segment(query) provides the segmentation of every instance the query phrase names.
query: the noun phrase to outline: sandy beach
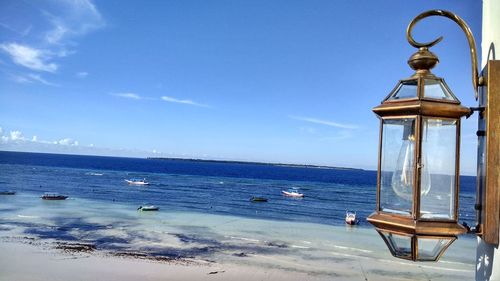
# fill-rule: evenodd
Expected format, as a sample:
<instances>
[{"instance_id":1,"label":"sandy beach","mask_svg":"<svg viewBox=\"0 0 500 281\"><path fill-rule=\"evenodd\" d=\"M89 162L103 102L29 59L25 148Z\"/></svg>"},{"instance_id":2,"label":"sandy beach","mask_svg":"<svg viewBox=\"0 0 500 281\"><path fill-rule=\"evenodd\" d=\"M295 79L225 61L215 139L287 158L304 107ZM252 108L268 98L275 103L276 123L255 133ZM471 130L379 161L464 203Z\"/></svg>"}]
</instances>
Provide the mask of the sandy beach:
<instances>
[{"instance_id":1,"label":"sandy beach","mask_svg":"<svg viewBox=\"0 0 500 281\"><path fill-rule=\"evenodd\" d=\"M312 276L306 273L282 270L278 268L270 268L264 269L253 266L243 265L211 263L198 260L182 261L158 261L126 257L119 257L98 253L78 253L45 248L39 245L31 245L27 243L13 242L0 242L0 280L32 281L51 280L55 281L64 280L82 281L87 280L129 281L141 280L145 281L164 280L269 280L328 280L323 276Z\"/></svg>"},{"instance_id":2,"label":"sandy beach","mask_svg":"<svg viewBox=\"0 0 500 281\"><path fill-rule=\"evenodd\" d=\"M138 280L237 280L241 281L262 280L408 280L467 280L472 278L473 270L468 265L451 262L429 263L415 263L396 260L391 258L385 259L338 253L331 254L338 259L327 264L319 263L313 260L301 262L294 257L287 257L272 255L251 255L224 261L211 261L199 259L169 259L138 256L88 249L81 249L79 243L62 243L68 247L62 247L60 242L52 241L40 241L36 239L18 237L9 239L3 238L0 243L0 280L33 281L49 280L54 281L70 280L74 281L107 280L133 281Z\"/></svg>"}]
</instances>

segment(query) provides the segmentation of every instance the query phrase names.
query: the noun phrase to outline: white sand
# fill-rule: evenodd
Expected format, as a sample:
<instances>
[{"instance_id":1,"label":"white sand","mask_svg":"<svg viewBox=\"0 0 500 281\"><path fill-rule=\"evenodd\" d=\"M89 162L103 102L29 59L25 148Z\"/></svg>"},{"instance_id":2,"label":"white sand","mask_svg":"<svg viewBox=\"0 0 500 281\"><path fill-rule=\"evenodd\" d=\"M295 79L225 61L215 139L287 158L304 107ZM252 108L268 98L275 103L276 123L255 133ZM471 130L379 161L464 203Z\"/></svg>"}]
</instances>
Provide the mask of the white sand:
<instances>
[{"instance_id":1,"label":"white sand","mask_svg":"<svg viewBox=\"0 0 500 281\"><path fill-rule=\"evenodd\" d=\"M183 280L234 280L238 281L255 280L284 280L288 281L311 280L467 280L473 278L473 269L444 267L442 263L414 263L401 261L394 259L377 259L345 255L340 257L338 261L328 265L328 269L311 267L313 263L301 265L292 258L268 255L251 257L248 264L245 259L235 258L234 262L228 261L213 263L198 261L187 263L174 262L170 263L128 258L123 258L105 255L101 252L71 254L46 247L49 244L35 245L30 245L23 242L0 241L0 281L7 281L88 281L104 280L109 281L117 280L124 281ZM295 266L298 271L289 270Z\"/></svg>"},{"instance_id":2,"label":"white sand","mask_svg":"<svg viewBox=\"0 0 500 281\"><path fill-rule=\"evenodd\" d=\"M69 254L56 250L44 249L40 247L20 243L0 242L0 280L5 281L81 281L85 280L92 281L102 280L111 281L117 280L122 281L185 280L236 280L240 281L251 280L326 280L325 278L310 276L304 273L288 272L277 269L261 269L249 266L224 264L212 264L197 262L190 264L182 264L159 262L129 258L124 258L91 254Z\"/></svg>"}]
</instances>

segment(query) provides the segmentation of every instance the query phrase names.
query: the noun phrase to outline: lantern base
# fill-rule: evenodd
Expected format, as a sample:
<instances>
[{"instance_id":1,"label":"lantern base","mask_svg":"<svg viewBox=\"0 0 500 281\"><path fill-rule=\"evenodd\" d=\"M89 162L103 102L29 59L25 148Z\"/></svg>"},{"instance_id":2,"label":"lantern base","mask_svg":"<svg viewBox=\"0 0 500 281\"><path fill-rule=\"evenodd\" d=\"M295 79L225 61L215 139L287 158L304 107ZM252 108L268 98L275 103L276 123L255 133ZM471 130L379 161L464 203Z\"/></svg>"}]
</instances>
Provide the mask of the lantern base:
<instances>
[{"instance_id":1,"label":"lantern base","mask_svg":"<svg viewBox=\"0 0 500 281\"><path fill-rule=\"evenodd\" d=\"M458 235L462 234L467 232L466 228L455 221L431 220L415 220L410 216L397 215L383 212L374 212L367 219L370 223L374 225L377 231L381 236L394 257L415 261L437 261L448 247L456 240Z\"/></svg>"},{"instance_id":2,"label":"lantern base","mask_svg":"<svg viewBox=\"0 0 500 281\"><path fill-rule=\"evenodd\" d=\"M457 238L456 236L429 236L411 235L377 229L378 232L388 247L392 255L398 258L415 261L437 261L443 254L446 250Z\"/></svg>"}]
</instances>

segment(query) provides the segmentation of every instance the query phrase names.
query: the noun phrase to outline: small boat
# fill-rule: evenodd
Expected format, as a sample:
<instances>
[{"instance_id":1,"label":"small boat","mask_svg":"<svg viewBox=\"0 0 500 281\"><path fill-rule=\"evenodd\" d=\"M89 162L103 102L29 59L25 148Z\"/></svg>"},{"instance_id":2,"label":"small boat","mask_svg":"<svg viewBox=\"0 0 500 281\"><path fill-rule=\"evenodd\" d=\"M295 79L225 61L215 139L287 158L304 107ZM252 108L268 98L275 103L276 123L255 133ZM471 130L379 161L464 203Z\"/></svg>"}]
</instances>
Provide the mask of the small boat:
<instances>
[{"instance_id":1,"label":"small boat","mask_svg":"<svg viewBox=\"0 0 500 281\"><path fill-rule=\"evenodd\" d=\"M282 194L286 196L300 198L304 197L304 194L300 193L297 188L291 188L287 190L282 190Z\"/></svg>"},{"instance_id":2,"label":"small boat","mask_svg":"<svg viewBox=\"0 0 500 281\"><path fill-rule=\"evenodd\" d=\"M152 205L144 205L146 206L141 206L136 210L143 211L158 211L159 209L159 207Z\"/></svg>"},{"instance_id":3,"label":"small boat","mask_svg":"<svg viewBox=\"0 0 500 281\"><path fill-rule=\"evenodd\" d=\"M351 225L355 225L359 224L359 220L357 219L356 212L354 212L346 211L346 215L345 220L346 224Z\"/></svg>"},{"instance_id":4,"label":"small boat","mask_svg":"<svg viewBox=\"0 0 500 281\"><path fill-rule=\"evenodd\" d=\"M68 196L63 195L56 193L46 193L40 197L44 200L64 200L68 198Z\"/></svg>"},{"instance_id":5,"label":"small boat","mask_svg":"<svg viewBox=\"0 0 500 281\"><path fill-rule=\"evenodd\" d=\"M0 191L0 195L14 195L17 193L14 191Z\"/></svg>"},{"instance_id":6,"label":"small boat","mask_svg":"<svg viewBox=\"0 0 500 281\"><path fill-rule=\"evenodd\" d=\"M125 179L126 182L130 185L149 185L149 181L148 183L145 178L141 179L133 178L129 179Z\"/></svg>"},{"instance_id":7,"label":"small boat","mask_svg":"<svg viewBox=\"0 0 500 281\"><path fill-rule=\"evenodd\" d=\"M252 196L250 199L251 202L268 202L268 199L263 197Z\"/></svg>"}]
</instances>

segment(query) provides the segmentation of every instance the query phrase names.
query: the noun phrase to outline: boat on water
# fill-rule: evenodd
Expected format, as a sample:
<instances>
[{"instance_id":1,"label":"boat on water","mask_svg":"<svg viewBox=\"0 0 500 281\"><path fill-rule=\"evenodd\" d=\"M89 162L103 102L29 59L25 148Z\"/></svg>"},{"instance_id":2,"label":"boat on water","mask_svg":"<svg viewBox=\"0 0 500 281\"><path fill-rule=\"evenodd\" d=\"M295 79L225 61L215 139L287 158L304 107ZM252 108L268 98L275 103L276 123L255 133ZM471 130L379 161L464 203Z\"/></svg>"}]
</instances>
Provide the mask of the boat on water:
<instances>
[{"instance_id":1,"label":"boat on water","mask_svg":"<svg viewBox=\"0 0 500 281\"><path fill-rule=\"evenodd\" d=\"M251 202L268 202L268 199L263 197L252 196L250 199Z\"/></svg>"},{"instance_id":2,"label":"boat on water","mask_svg":"<svg viewBox=\"0 0 500 281\"><path fill-rule=\"evenodd\" d=\"M148 183L145 178L141 179L136 178L133 178L129 179L125 179L126 182L130 185L149 185L149 181Z\"/></svg>"},{"instance_id":3,"label":"boat on water","mask_svg":"<svg viewBox=\"0 0 500 281\"><path fill-rule=\"evenodd\" d=\"M0 191L0 195L14 195L17 193L14 191Z\"/></svg>"},{"instance_id":4,"label":"boat on water","mask_svg":"<svg viewBox=\"0 0 500 281\"><path fill-rule=\"evenodd\" d=\"M351 225L355 225L359 224L359 220L357 219L356 212L346 211L346 215L345 220L346 224Z\"/></svg>"},{"instance_id":5,"label":"boat on water","mask_svg":"<svg viewBox=\"0 0 500 281\"><path fill-rule=\"evenodd\" d=\"M141 206L136 210L143 211L158 211L159 209L159 207L152 205L143 205L145 206Z\"/></svg>"},{"instance_id":6,"label":"boat on water","mask_svg":"<svg viewBox=\"0 0 500 281\"><path fill-rule=\"evenodd\" d=\"M40 199L47 200L64 200L68 198L68 196L59 194L57 193L46 193L40 197L42 198Z\"/></svg>"},{"instance_id":7,"label":"boat on water","mask_svg":"<svg viewBox=\"0 0 500 281\"><path fill-rule=\"evenodd\" d=\"M293 197L300 198L304 197L304 194L299 192L298 188L291 188L287 190L282 190L282 194L289 197Z\"/></svg>"}]
</instances>

